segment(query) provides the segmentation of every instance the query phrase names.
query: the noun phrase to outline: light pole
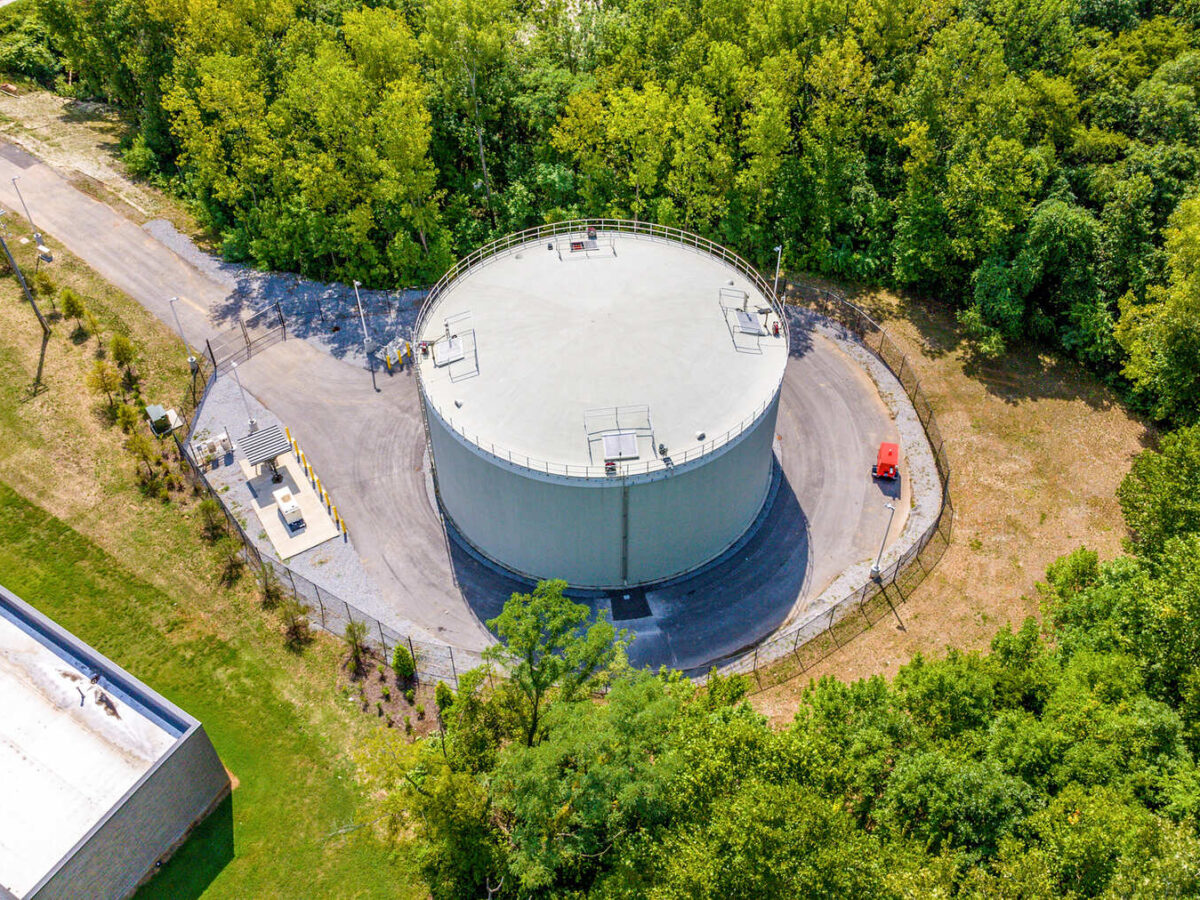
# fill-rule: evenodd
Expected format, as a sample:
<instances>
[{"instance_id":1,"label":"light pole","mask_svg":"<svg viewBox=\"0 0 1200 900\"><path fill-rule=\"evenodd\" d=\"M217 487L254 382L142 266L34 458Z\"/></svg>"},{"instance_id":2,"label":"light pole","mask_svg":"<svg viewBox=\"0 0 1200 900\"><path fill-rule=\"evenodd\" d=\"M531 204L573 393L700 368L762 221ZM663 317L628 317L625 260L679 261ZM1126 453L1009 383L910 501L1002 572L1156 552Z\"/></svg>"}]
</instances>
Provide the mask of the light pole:
<instances>
[{"instance_id":1,"label":"light pole","mask_svg":"<svg viewBox=\"0 0 1200 900\"><path fill-rule=\"evenodd\" d=\"M778 290L778 283L780 275L782 243L774 248L777 254L777 261L774 279L774 286L773 291L777 296Z\"/></svg>"},{"instance_id":2,"label":"light pole","mask_svg":"<svg viewBox=\"0 0 1200 900\"><path fill-rule=\"evenodd\" d=\"M371 374L373 385L378 392L378 388L375 379L375 375L372 361L368 345L368 336L365 321L365 316L361 304L361 300L359 292L360 282L356 280L353 283L356 299L356 303L359 314L363 337L364 353L367 357L368 367Z\"/></svg>"},{"instance_id":3,"label":"light pole","mask_svg":"<svg viewBox=\"0 0 1200 900\"><path fill-rule=\"evenodd\" d=\"M169 304L173 314L181 340L184 344L185 350L188 354L188 362L191 371L195 372L198 366L196 358L191 352L175 305L180 298L176 296L169 299Z\"/></svg>"},{"instance_id":4,"label":"light pole","mask_svg":"<svg viewBox=\"0 0 1200 900\"><path fill-rule=\"evenodd\" d=\"M235 361L231 367L239 388L244 407L247 415L249 432L252 433L257 429L257 424L251 413L247 398L237 370L239 365Z\"/></svg>"},{"instance_id":5,"label":"light pole","mask_svg":"<svg viewBox=\"0 0 1200 900\"><path fill-rule=\"evenodd\" d=\"M884 507L890 511L887 528L884 533L876 560L872 566L870 572L871 579L879 579L881 574L880 563L882 555L894 516L895 510L895 505L889 501Z\"/></svg>"},{"instance_id":6,"label":"light pole","mask_svg":"<svg viewBox=\"0 0 1200 900\"><path fill-rule=\"evenodd\" d=\"M17 184L19 176L12 176L11 182L25 212L26 216L29 221L36 243L40 245L42 242L41 236L38 232L30 214L29 210L26 204Z\"/></svg>"}]
</instances>

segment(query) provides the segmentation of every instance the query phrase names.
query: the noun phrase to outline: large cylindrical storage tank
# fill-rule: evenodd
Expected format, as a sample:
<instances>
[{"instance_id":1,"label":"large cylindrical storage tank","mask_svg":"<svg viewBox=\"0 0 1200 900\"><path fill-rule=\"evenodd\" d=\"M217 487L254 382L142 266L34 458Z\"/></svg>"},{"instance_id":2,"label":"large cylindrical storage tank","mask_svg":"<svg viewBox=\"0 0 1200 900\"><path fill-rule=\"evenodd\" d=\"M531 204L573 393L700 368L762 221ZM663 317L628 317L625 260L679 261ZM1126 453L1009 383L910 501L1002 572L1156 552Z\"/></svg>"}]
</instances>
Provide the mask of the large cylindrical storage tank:
<instances>
[{"instance_id":1,"label":"large cylindrical storage tank","mask_svg":"<svg viewBox=\"0 0 1200 900\"><path fill-rule=\"evenodd\" d=\"M670 229L625 222L571 222L510 236L482 249L455 266L432 290L421 311L415 334L417 368L438 497L451 526L480 553L514 572L537 578L563 578L576 587L610 588L655 582L699 568L738 541L757 518L771 487L777 402L788 351L787 328L771 286L740 258L709 241Z\"/></svg>"}]
</instances>

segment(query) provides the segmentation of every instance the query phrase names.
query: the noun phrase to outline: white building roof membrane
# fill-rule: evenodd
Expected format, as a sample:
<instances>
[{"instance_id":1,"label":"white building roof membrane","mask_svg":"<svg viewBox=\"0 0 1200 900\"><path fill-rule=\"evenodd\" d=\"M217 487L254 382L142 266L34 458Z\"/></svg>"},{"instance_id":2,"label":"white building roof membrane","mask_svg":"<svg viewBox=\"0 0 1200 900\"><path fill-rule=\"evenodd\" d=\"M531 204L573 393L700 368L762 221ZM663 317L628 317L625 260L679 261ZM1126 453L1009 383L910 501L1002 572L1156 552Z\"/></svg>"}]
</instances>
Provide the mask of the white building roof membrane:
<instances>
[{"instance_id":1,"label":"white building roof membrane","mask_svg":"<svg viewBox=\"0 0 1200 900\"><path fill-rule=\"evenodd\" d=\"M730 431L747 426L774 395L781 381L787 357L786 340L763 330L759 315L750 312L755 335L764 335L750 349L736 345L721 298L746 295L752 310L770 305L755 285L732 266L693 247L640 235L616 234L611 245L585 255L559 251L553 238L536 240L484 262L448 286L427 312L418 339L434 346L430 356L417 357L428 401L461 435L489 452L564 466L594 465L585 420L590 409L646 406L653 421L653 445L664 444L675 459L699 446L698 432L715 442ZM470 312L478 371L464 378L442 365L437 342L444 340L447 324Z\"/></svg>"},{"instance_id":2,"label":"white building roof membrane","mask_svg":"<svg viewBox=\"0 0 1200 900\"><path fill-rule=\"evenodd\" d=\"M175 743L179 735L157 723L100 680L92 684L92 672L82 670L12 621L0 614L0 885L20 899L60 860Z\"/></svg>"}]
</instances>

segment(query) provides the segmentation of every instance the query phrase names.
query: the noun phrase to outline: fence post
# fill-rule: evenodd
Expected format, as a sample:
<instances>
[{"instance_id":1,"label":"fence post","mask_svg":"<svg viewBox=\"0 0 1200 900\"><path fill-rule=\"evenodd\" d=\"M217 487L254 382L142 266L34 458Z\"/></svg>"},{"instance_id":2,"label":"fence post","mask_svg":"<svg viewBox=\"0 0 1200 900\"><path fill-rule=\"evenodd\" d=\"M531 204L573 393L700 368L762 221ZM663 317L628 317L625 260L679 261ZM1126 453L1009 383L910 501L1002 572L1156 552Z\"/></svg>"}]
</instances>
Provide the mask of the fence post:
<instances>
[{"instance_id":1,"label":"fence post","mask_svg":"<svg viewBox=\"0 0 1200 900\"><path fill-rule=\"evenodd\" d=\"M215 371L217 364L215 359L215 355L212 349L210 341L206 337L205 342L209 357L212 361Z\"/></svg>"},{"instance_id":2,"label":"fence post","mask_svg":"<svg viewBox=\"0 0 1200 900\"><path fill-rule=\"evenodd\" d=\"M380 622L376 619L377 628L379 632L380 637L381 645L383 649L386 662L387 650L387 645L382 630L382 626Z\"/></svg>"},{"instance_id":3,"label":"fence post","mask_svg":"<svg viewBox=\"0 0 1200 900\"><path fill-rule=\"evenodd\" d=\"M456 669L454 661L453 651L453 647L448 645L449 651L449 655L452 671L452 676L455 683L456 690L458 686L458 681Z\"/></svg>"}]
</instances>

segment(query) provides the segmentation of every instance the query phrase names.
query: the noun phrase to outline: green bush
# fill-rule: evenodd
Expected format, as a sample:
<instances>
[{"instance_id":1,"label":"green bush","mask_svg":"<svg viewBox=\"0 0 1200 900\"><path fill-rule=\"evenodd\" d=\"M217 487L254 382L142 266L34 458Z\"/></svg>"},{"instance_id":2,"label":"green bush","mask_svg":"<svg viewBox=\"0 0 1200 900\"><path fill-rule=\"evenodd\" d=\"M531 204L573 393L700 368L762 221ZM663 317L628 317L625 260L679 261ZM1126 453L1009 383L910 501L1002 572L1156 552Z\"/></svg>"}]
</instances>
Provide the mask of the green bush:
<instances>
[{"instance_id":1,"label":"green bush","mask_svg":"<svg viewBox=\"0 0 1200 900\"><path fill-rule=\"evenodd\" d=\"M396 675L402 682L406 682L414 677L416 671L415 660L407 647L398 644L394 649L392 659L392 667Z\"/></svg>"},{"instance_id":2,"label":"green bush","mask_svg":"<svg viewBox=\"0 0 1200 900\"><path fill-rule=\"evenodd\" d=\"M443 712L453 704L454 700L454 695L452 690L444 682L440 681L436 684L435 693L435 704L440 712Z\"/></svg>"}]
</instances>

